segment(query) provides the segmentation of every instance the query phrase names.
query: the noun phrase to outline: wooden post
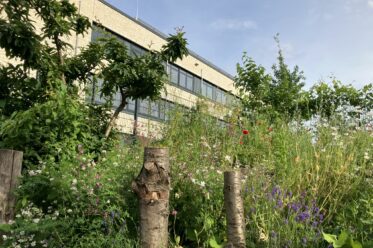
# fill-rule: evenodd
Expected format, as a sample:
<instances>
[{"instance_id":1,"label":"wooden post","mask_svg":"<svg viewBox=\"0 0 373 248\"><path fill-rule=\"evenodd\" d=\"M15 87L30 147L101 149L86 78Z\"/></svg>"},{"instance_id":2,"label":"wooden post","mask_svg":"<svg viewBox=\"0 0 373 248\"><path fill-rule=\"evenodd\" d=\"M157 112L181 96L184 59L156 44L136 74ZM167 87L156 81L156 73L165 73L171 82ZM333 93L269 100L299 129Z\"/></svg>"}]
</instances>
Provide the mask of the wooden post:
<instances>
[{"instance_id":1,"label":"wooden post","mask_svg":"<svg viewBox=\"0 0 373 248\"><path fill-rule=\"evenodd\" d=\"M224 203L226 211L228 244L224 247L241 248L246 248L245 231L245 224L243 202L242 198L241 175L241 171L225 171L224 174Z\"/></svg>"},{"instance_id":2,"label":"wooden post","mask_svg":"<svg viewBox=\"0 0 373 248\"><path fill-rule=\"evenodd\" d=\"M146 248L166 248L168 245L168 228L169 206L170 174L169 157L168 148L145 148L144 157L144 163L140 173L136 179L132 184L132 189L137 195L139 200L140 216L140 229L141 247Z\"/></svg>"},{"instance_id":3,"label":"wooden post","mask_svg":"<svg viewBox=\"0 0 373 248\"><path fill-rule=\"evenodd\" d=\"M14 218L14 209L16 201L15 197L13 193L17 186L17 180L21 175L21 169L23 156L23 152L11 150L0 149L0 224L7 223Z\"/></svg>"}]
</instances>

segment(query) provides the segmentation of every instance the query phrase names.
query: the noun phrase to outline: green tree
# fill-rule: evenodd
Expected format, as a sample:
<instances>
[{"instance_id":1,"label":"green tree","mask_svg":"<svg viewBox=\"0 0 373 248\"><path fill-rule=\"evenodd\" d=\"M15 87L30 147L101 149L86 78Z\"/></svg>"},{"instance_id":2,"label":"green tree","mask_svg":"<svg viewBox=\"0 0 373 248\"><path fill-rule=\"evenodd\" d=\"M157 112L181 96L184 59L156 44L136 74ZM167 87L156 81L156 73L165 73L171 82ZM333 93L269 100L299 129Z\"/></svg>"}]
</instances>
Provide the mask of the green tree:
<instances>
[{"instance_id":1,"label":"green tree","mask_svg":"<svg viewBox=\"0 0 373 248\"><path fill-rule=\"evenodd\" d=\"M109 136L112 129L119 114L125 107L129 99L147 99L154 100L159 97L167 79L167 73L164 64L167 62L174 62L189 53L186 47L187 42L184 38L184 32L179 31L174 35L170 35L167 39L167 43L162 47L161 51L156 51L152 50L138 56L130 56L127 51L126 46L114 38L104 39L104 47L105 59L109 64L103 68L100 76L103 80L103 86L101 90L101 95L109 98L119 91L122 100L110 119L105 132L105 137Z\"/></svg>"},{"instance_id":2,"label":"green tree","mask_svg":"<svg viewBox=\"0 0 373 248\"><path fill-rule=\"evenodd\" d=\"M269 88L272 79L270 75L266 73L265 68L260 65L258 66L252 58L248 57L247 53L245 51L242 57L242 65L237 64L237 75L234 82L236 88L238 88L240 93L243 104L245 106L246 112L262 113L268 106L269 98L268 100Z\"/></svg>"},{"instance_id":3,"label":"green tree","mask_svg":"<svg viewBox=\"0 0 373 248\"><path fill-rule=\"evenodd\" d=\"M339 80L333 79L331 84L324 82L320 82L312 87L311 86L310 93L310 108L314 115L318 114L319 116L330 118L335 112L339 108L343 106L362 107L363 109L366 104L370 105L368 100L369 94L369 85L360 90L358 90L351 85L343 85ZM364 94L365 91L368 94Z\"/></svg>"},{"instance_id":4,"label":"green tree","mask_svg":"<svg viewBox=\"0 0 373 248\"><path fill-rule=\"evenodd\" d=\"M273 74L272 81L270 85L269 97L273 108L278 114L288 116L291 120L299 110L298 106L302 100L305 96L302 91L305 84L304 82L305 78L302 71L300 71L298 66L295 66L293 70L290 70L285 62L282 50L280 46L279 35L277 34L274 38L278 46L279 52L278 50L277 64L272 65Z\"/></svg>"}]
</instances>

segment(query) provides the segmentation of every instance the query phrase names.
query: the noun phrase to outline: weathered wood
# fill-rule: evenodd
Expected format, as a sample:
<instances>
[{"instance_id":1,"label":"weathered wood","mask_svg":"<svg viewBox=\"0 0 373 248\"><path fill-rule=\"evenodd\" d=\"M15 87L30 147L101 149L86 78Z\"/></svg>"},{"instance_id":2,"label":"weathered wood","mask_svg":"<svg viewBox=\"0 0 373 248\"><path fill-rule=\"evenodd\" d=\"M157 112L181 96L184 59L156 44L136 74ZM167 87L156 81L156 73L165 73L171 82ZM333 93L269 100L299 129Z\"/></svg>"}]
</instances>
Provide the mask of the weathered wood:
<instances>
[{"instance_id":1,"label":"weathered wood","mask_svg":"<svg viewBox=\"0 0 373 248\"><path fill-rule=\"evenodd\" d=\"M168 245L168 228L169 206L170 176L169 156L167 148L145 148L144 157L144 163L141 172L132 184L132 188L139 198L140 220L140 231L141 247L146 248L166 248Z\"/></svg>"},{"instance_id":2,"label":"weathered wood","mask_svg":"<svg viewBox=\"0 0 373 248\"><path fill-rule=\"evenodd\" d=\"M0 224L7 223L14 218L14 209L16 201L15 197L13 193L17 186L18 179L21 175L21 169L22 165L23 153L19 151L9 150L0 149Z\"/></svg>"},{"instance_id":3,"label":"weathered wood","mask_svg":"<svg viewBox=\"0 0 373 248\"><path fill-rule=\"evenodd\" d=\"M225 171L224 174L224 203L226 211L228 244L225 247L243 248L246 247L245 232L245 224L243 202L242 198L241 175L241 171Z\"/></svg>"}]
</instances>

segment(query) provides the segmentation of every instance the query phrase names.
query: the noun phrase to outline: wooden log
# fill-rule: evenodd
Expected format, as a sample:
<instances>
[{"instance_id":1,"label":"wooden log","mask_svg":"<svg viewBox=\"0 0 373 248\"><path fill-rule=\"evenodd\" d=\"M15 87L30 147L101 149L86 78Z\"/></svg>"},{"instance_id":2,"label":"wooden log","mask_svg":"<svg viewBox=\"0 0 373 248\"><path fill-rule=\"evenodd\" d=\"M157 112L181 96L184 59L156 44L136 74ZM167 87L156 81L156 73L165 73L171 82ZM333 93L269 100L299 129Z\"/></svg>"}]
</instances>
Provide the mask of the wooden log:
<instances>
[{"instance_id":1,"label":"wooden log","mask_svg":"<svg viewBox=\"0 0 373 248\"><path fill-rule=\"evenodd\" d=\"M245 223L243 203L242 197L241 176L241 171L225 171L224 174L224 205L226 210L227 230L228 241L225 247L244 248L246 247L245 232Z\"/></svg>"},{"instance_id":2,"label":"wooden log","mask_svg":"<svg viewBox=\"0 0 373 248\"><path fill-rule=\"evenodd\" d=\"M0 149L0 224L7 223L14 218L14 210L16 202L16 199L13 193L17 187L17 183L18 179L21 175L21 171L23 155L23 152L11 150Z\"/></svg>"},{"instance_id":3,"label":"wooden log","mask_svg":"<svg viewBox=\"0 0 373 248\"><path fill-rule=\"evenodd\" d=\"M139 200L140 218L140 231L141 247L146 248L164 248L168 247L168 228L169 206L170 176L170 170L168 148L145 148L144 157L144 163L140 173L136 179L132 184L132 189L137 195Z\"/></svg>"}]
</instances>

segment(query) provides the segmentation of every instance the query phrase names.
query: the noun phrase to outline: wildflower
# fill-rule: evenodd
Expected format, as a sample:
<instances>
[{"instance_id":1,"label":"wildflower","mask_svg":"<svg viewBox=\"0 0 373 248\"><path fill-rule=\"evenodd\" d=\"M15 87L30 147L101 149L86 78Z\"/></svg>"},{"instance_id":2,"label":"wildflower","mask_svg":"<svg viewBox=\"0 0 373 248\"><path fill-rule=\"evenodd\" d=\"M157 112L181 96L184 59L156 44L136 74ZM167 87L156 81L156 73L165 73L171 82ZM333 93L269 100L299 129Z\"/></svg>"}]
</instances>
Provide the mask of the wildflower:
<instances>
[{"instance_id":1,"label":"wildflower","mask_svg":"<svg viewBox=\"0 0 373 248\"><path fill-rule=\"evenodd\" d=\"M67 212L68 213L72 213L74 211L72 209L68 209Z\"/></svg>"},{"instance_id":2,"label":"wildflower","mask_svg":"<svg viewBox=\"0 0 373 248\"><path fill-rule=\"evenodd\" d=\"M7 240L7 236L6 235L2 235L2 237L4 241Z\"/></svg>"},{"instance_id":3,"label":"wildflower","mask_svg":"<svg viewBox=\"0 0 373 248\"><path fill-rule=\"evenodd\" d=\"M243 132L242 133L245 135L249 134L249 131L245 129L241 131Z\"/></svg>"},{"instance_id":4,"label":"wildflower","mask_svg":"<svg viewBox=\"0 0 373 248\"><path fill-rule=\"evenodd\" d=\"M172 216L176 216L177 214L177 212L174 208L171 213Z\"/></svg>"},{"instance_id":5,"label":"wildflower","mask_svg":"<svg viewBox=\"0 0 373 248\"><path fill-rule=\"evenodd\" d=\"M32 247L35 247L36 245L36 241L33 241L31 244Z\"/></svg>"},{"instance_id":6,"label":"wildflower","mask_svg":"<svg viewBox=\"0 0 373 248\"><path fill-rule=\"evenodd\" d=\"M268 129L268 132L272 132L273 130L272 126L271 128L270 126Z\"/></svg>"},{"instance_id":7,"label":"wildflower","mask_svg":"<svg viewBox=\"0 0 373 248\"><path fill-rule=\"evenodd\" d=\"M40 219L38 218L34 218L36 219L33 219L34 224L35 223L39 223Z\"/></svg>"},{"instance_id":8,"label":"wildflower","mask_svg":"<svg viewBox=\"0 0 373 248\"><path fill-rule=\"evenodd\" d=\"M232 160L231 156L227 155L223 158L227 161L227 162L232 163Z\"/></svg>"},{"instance_id":9,"label":"wildflower","mask_svg":"<svg viewBox=\"0 0 373 248\"><path fill-rule=\"evenodd\" d=\"M205 182L203 180L200 184L201 187L205 187Z\"/></svg>"}]
</instances>

